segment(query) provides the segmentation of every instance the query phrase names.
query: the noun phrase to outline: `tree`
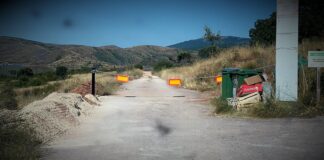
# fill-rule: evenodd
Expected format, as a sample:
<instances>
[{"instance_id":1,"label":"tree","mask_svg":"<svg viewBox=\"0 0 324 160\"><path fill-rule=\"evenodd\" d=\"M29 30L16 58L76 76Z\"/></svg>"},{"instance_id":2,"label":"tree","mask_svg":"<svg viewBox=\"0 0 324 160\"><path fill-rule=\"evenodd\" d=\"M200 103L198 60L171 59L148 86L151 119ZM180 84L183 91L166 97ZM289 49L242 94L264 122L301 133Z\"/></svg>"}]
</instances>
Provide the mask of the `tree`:
<instances>
[{"instance_id":1,"label":"tree","mask_svg":"<svg viewBox=\"0 0 324 160\"><path fill-rule=\"evenodd\" d=\"M214 46L210 46L199 50L198 55L200 58L208 58L220 52L220 49L218 47Z\"/></svg>"},{"instance_id":2,"label":"tree","mask_svg":"<svg viewBox=\"0 0 324 160\"><path fill-rule=\"evenodd\" d=\"M216 42L220 40L221 38L220 34L218 32L217 34L213 33L211 29L207 26L205 26L204 29L205 32L203 38L211 43L211 46L200 50L199 52L200 54L198 55L202 58L207 58L211 57L211 56L216 54L218 50L218 47L216 46ZM208 52L210 53L205 53Z\"/></svg>"},{"instance_id":3,"label":"tree","mask_svg":"<svg viewBox=\"0 0 324 160\"><path fill-rule=\"evenodd\" d=\"M260 19L255 22L255 24L254 28L250 29L249 34L249 35L251 38L251 44L256 45L254 44L258 44L269 45L274 44L276 35L276 12L272 13L270 17L265 19Z\"/></svg>"},{"instance_id":4,"label":"tree","mask_svg":"<svg viewBox=\"0 0 324 160\"><path fill-rule=\"evenodd\" d=\"M212 45L215 46L217 41L220 40L220 35L218 32L217 34L213 33L211 29L207 26L205 26L204 29L205 32L203 38L208 41L211 42Z\"/></svg>"},{"instance_id":5,"label":"tree","mask_svg":"<svg viewBox=\"0 0 324 160\"><path fill-rule=\"evenodd\" d=\"M66 67L62 66L58 66L57 68L56 66L56 75L60 77L61 79L65 79L66 78L68 73L68 69Z\"/></svg>"},{"instance_id":6,"label":"tree","mask_svg":"<svg viewBox=\"0 0 324 160\"><path fill-rule=\"evenodd\" d=\"M33 70L30 68L23 68L19 70L18 73L18 77L30 77L34 75Z\"/></svg>"},{"instance_id":7,"label":"tree","mask_svg":"<svg viewBox=\"0 0 324 160\"><path fill-rule=\"evenodd\" d=\"M177 55L177 62L180 63L192 63L192 55L190 53L186 52L183 52Z\"/></svg>"},{"instance_id":8,"label":"tree","mask_svg":"<svg viewBox=\"0 0 324 160\"><path fill-rule=\"evenodd\" d=\"M305 38L323 38L324 36L324 23L323 19L324 15L324 5L323 0L300 0L299 3L299 36L300 40L301 40Z\"/></svg>"},{"instance_id":9,"label":"tree","mask_svg":"<svg viewBox=\"0 0 324 160\"><path fill-rule=\"evenodd\" d=\"M156 71L161 71L161 70L173 67L173 63L170 63L172 62L165 60L163 60L154 65L153 70Z\"/></svg>"},{"instance_id":10,"label":"tree","mask_svg":"<svg viewBox=\"0 0 324 160\"><path fill-rule=\"evenodd\" d=\"M324 21L322 20L324 16L324 3L320 0L300 0L299 3L299 41L301 42L303 39L322 38L324 37ZM250 29L249 33L251 40L251 45L260 44L265 45L274 44L276 36L276 14L274 11L269 18L264 19L260 19L256 21L254 28Z\"/></svg>"}]
</instances>

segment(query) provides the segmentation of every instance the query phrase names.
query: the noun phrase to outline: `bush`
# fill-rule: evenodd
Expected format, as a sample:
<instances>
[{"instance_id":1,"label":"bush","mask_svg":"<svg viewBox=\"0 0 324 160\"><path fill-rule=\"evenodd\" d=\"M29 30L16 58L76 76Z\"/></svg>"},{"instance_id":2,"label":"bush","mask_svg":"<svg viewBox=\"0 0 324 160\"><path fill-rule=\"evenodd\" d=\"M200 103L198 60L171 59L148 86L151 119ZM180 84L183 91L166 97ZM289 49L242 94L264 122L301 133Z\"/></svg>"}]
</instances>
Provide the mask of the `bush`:
<instances>
[{"instance_id":1,"label":"bush","mask_svg":"<svg viewBox=\"0 0 324 160\"><path fill-rule=\"evenodd\" d=\"M301 102L284 102L276 101L274 97L272 97L265 102L261 102L257 104L248 107L243 110L237 110L233 109L233 107L228 105L226 100L214 98L211 102L212 104L215 108L215 113L220 114L234 114L238 116L246 116L262 118L271 118L294 117L314 117L314 116L323 114L324 109L322 108L324 107L309 106L305 105Z\"/></svg>"},{"instance_id":2,"label":"bush","mask_svg":"<svg viewBox=\"0 0 324 160\"><path fill-rule=\"evenodd\" d=\"M38 86L44 84L44 82L43 82L38 78L34 78L32 79L31 79L29 83L28 82L29 86Z\"/></svg>"},{"instance_id":3,"label":"bush","mask_svg":"<svg viewBox=\"0 0 324 160\"><path fill-rule=\"evenodd\" d=\"M12 116L15 116L11 114L7 115L7 114L3 116L5 117L0 117L0 147L0 155L1 159L13 159L11 160L18 159L27 159L31 160L40 158L40 149L41 141L37 139L33 130L29 128L25 125L21 124L22 120L21 120Z\"/></svg>"},{"instance_id":4,"label":"bush","mask_svg":"<svg viewBox=\"0 0 324 160\"><path fill-rule=\"evenodd\" d=\"M228 105L227 101L223 99L219 98L214 98L211 102L214 107L215 105L215 113L219 114L220 113L230 113L234 111L233 107Z\"/></svg>"},{"instance_id":5,"label":"bush","mask_svg":"<svg viewBox=\"0 0 324 160\"><path fill-rule=\"evenodd\" d=\"M134 67L138 69L144 70L142 69L144 68L143 65L139 64L136 64Z\"/></svg>"},{"instance_id":6,"label":"bush","mask_svg":"<svg viewBox=\"0 0 324 160\"><path fill-rule=\"evenodd\" d=\"M17 75L19 76L17 77L26 77L24 76L29 77L30 77L34 75L33 70L30 68L24 68L19 70Z\"/></svg>"},{"instance_id":7,"label":"bush","mask_svg":"<svg viewBox=\"0 0 324 160\"><path fill-rule=\"evenodd\" d=\"M143 71L139 69L133 69L125 71L122 73L125 74L130 75L128 76L135 78L133 79L137 79L143 76Z\"/></svg>"},{"instance_id":8,"label":"bush","mask_svg":"<svg viewBox=\"0 0 324 160\"><path fill-rule=\"evenodd\" d=\"M66 78L68 73L68 69L67 68L63 66L60 66L56 68L56 75L62 79L65 79Z\"/></svg>"},{"instance_id":9,"label":"bush","mask_svg":"<svg viewBox=\"0 0 324 160\"><path fill-rule=\"evenodd\" d=\"M155 69L153 70L157 72L162 70L165 69L173 67L173 63L169 61L164 60L166 61L161 61L159 62L155 65L154 65L153 69Z\"/></svg>"},{"instance_id":10,"label":"bush","mask_svg":"<svg viewBox=\"0 0 324 160\"><path fill-rule=\"evenodd\" d=\"M192 63L192 55L190 53L186 52L183 52L177 55L177 62L180 63Z\"/></svg>"},{"instance_id":11,"label":"bush","mask_svg":"<svg viewBox=\"0 0 324 160\"><path fill-rule=\"evenodd\" d=\"M213 56L214 56L220 52L220 49L216 46L212 46L204 48L200 50L199 51L198 56L201 58L206 59L204 58L209 58Z\"/></svg>"},{"instance_id":12,"label":"bush","mask_svg":"<svg viewBox=\"0 0 324 160\"><path fill-rule=\"evenodd\" d=\"M16 110L18 105L17 106L17 102L15 98L16 96L15 91L14 93L13 88L11 85L5 84L7 85L2 84L1 86L0 84L0 108L5 108L11 110Z\"/></svg>"},{"instance_id":13,"label":"bush","mask_svg":"<svg viewBox=\"0 0 324 160\"><path fill-rule=\"evenodd\" d=\"M69 70L69 74L79 74L86 73L90 73L92 69L90 67L82 66L81 68L77 69L71 69Z\"/></svg>"}]
</instances>

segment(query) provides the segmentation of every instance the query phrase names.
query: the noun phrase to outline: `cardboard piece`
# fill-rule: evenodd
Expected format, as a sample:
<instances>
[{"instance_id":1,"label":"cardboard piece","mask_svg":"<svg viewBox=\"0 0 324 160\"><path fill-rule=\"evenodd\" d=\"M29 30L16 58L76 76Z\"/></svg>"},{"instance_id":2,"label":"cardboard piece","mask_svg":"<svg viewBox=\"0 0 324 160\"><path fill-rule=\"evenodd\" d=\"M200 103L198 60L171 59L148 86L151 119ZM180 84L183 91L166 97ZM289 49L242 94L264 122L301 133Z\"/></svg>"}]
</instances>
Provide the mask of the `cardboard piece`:
<instances>
[{"instance_id":1,"label":"cardboard piece","mask_svg":"<svg viewBox=\"0 0 324 160\"><path fill-rule=\"evenodd\" d=\"M256 76L249 77L244 79L244 81L247 85L251 85L259 83L262 83L263 82L262 78L258 75L254 75Z\"/></svg>"},{"instance_id":2,"label":"cardboard piece","mask_svg":"<svg viewBox=\"0 0 324 160\"><path fill-rule=\"evenodd\" d=\"M262 83L258 83L256 84L251 85L243 84L242 84L238 90L237 95L237 97L241 97L246 95L249 94L256 92L262 92L263 90L263 88Z\"/></svg>"}]
</instances>

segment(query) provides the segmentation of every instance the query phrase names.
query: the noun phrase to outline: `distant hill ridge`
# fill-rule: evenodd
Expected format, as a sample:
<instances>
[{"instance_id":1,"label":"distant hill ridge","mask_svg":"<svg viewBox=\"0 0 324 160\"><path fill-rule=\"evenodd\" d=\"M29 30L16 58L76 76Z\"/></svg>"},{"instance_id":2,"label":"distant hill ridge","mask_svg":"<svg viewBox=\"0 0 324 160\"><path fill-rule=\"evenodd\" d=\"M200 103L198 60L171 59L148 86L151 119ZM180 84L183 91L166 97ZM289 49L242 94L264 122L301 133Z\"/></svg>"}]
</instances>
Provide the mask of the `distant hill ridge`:
<instances>
[{"instance_id":1,"label":"distant hill ridge","mask_svg":"<svg viewBox=\"0 0 324 160\"><path fill-rule=\"evenodd\" d=\"M182 42L172 45L171 45L167 47L174 48L188 50L198 50L207 47L211 45L211 43L207 41L202 38L200 38L196 39ZM220 41L218 43L217 41L217 46L221 47L222 48L226 48L241 45L247 45L250 43L250 39L249 38L245 38L232 36L222 36Z\"/></svg>"},{"instance_id":2,"label":"distant hill ridge","mask_svg":"<svg viewBox=\"0 0 324 160\"><path fill-rule=\"evenodd\" d=\"M44 66L48 67L65 66L69 68L76 69L84 67L92 67L93 64L98 64L108 68L116 65L121 66L136 64L140 64L150 66L161 60L175 60L178 53L182 52L182 50L195 50L211 45L202 39L190 40L166 47L147 45L138 46L127 48L122 48L117 46L111 45L96 47L81 45L66 45L45 43L19 38L0 36L0 63L5 63L22 65ZM222 38L222 40L217 44L222 47L230 47L236 45L244 45L248 44L249 40L248 38L244 38L228 36Z\"/></svg>"},{"instance_id":3,"label":"distant hill ridge","mask_svg":"<svg viewBox=\"0 0 324 160\"><path fill-rule=\"evenodd\" d=\"M124 65L136 64L151 65L161 60L168 60L174 58L180 50L172 48L144 45L146 46L139 46L128 48L121 48L117 46L108 46L96 47L81 45L63 45L44 43L19 38L0 36L0 63L8 63L32 65L41 65L54 67L57 66L65 66L72 68L90 67L94 64L99 64L103 66Z\"/></svg>"}]
</instances>

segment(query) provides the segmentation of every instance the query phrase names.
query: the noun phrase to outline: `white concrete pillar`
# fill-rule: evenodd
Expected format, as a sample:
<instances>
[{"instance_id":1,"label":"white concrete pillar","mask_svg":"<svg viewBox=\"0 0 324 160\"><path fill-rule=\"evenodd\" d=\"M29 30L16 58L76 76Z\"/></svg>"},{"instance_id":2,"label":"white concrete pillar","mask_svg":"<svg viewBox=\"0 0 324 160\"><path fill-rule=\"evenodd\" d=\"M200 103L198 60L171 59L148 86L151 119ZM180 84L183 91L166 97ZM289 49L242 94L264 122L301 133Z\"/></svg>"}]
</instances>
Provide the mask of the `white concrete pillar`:
<instances>
[{"instance_id":1,"label":"white concrete pillar","mask_svg":"<svg viewBox=\"0 0 324 160\"><path fill-rule=\"evenodd\" d=\"M278 100L283 101L296 101L298 97L298 0L277 0L277 12L276 49L276 96Z\"/></svg>"}]
</instances>

